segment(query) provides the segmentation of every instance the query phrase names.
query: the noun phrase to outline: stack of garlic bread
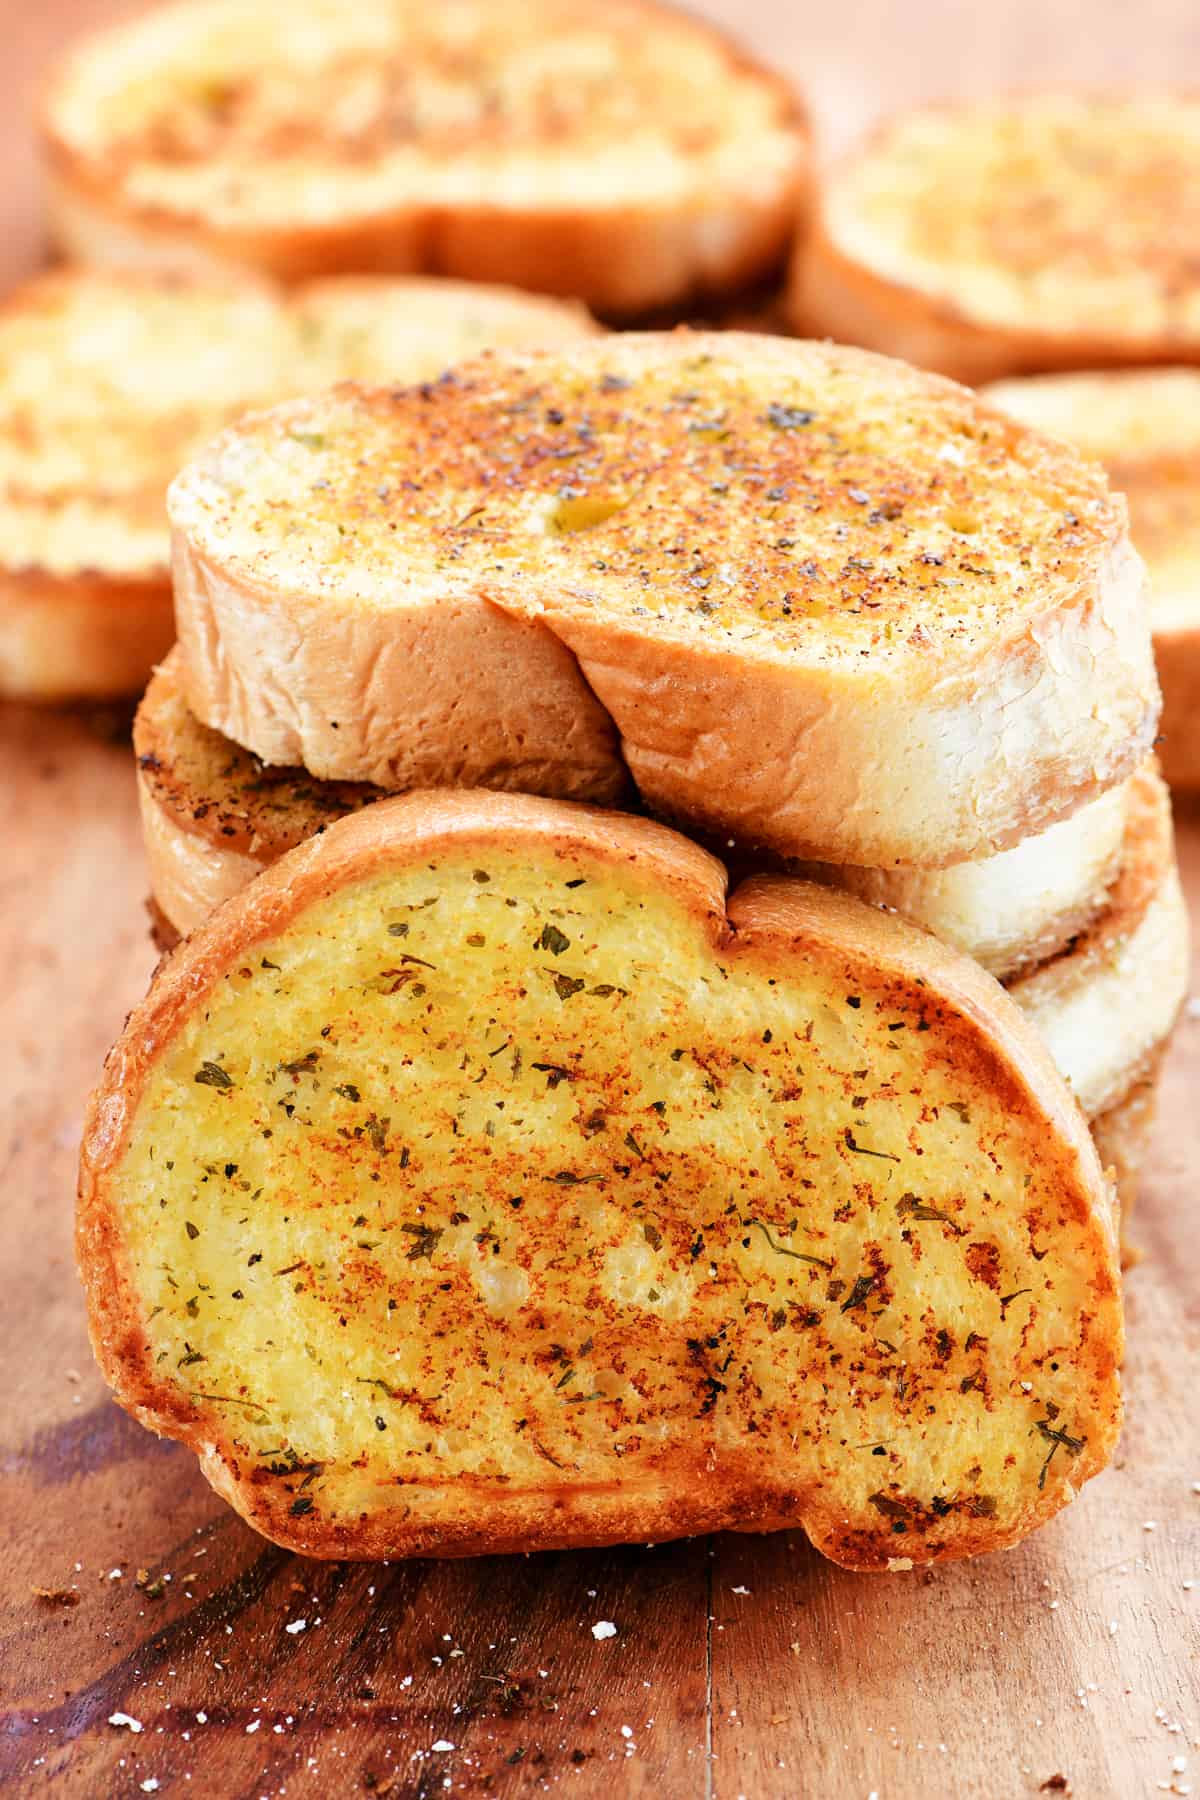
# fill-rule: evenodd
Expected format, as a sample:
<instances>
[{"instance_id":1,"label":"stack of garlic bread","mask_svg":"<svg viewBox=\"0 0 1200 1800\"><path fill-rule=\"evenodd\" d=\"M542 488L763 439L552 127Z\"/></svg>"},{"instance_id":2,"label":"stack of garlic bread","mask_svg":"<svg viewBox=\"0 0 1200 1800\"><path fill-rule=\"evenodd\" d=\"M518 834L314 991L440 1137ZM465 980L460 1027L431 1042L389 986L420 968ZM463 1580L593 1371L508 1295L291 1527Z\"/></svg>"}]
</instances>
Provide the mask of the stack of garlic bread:
<instances>
[{"instance_id":1,"label":"stack of garlic bread","mask_svg":"<svg viewBox=\"0 0 1200 1800\"><path fill-rule=\"evenodd\" d=\"M135 729L155 899L181 941L111 1055L84 1136L78 1242L98 1356L120 1399L148 1424L194 1445L217 1488L266 1534L317 1556L444 1555L796 1524L848 1567L894 1569L1016 1542L1110 1456L1119 1421L1120 1291L1114 1201L1084 1115L1094 1118L1109 1170L1132 1171L1156 1062L1182 993L1185 932L1161 782L1148 759L1159 715L1140 565L1102 471L948 382L865 352L731 333L602 337L540 352L499 351L407 390L347 387L255 415L224 432L179 475L170 494L179 645L153 678ZM1093 1041L1116 984L1139 994L1138 1020ZM763 871L735 888L697 836Z\"/></svg>"},{"instance_id":2,"label":"stack of garlic bread","mask_svg":"<svg viewBox=\"0 0 1200 1800\"><path fill-rule=\"evenodd\" d=\"M1185 979L1186 929L1162 782L1148 759L1158 714L1139 561L1129 548L1124 508L1095 469L946 383L864 353L745 336L627 335L557 351L488 358L417 392L343 391L258 416L219 439L176 481L171 494L179 646L153 679L134 728L155 901L169 929L184 934L261 869L339 815L416 786L480 786L644 806L746 859L764 861L898 911L980 962L1037 1016L1090 1118L1139 1094L1179 1012ZM1115 982L1127 1001L1101 1034Z\"/></svg>"}]
</instances>

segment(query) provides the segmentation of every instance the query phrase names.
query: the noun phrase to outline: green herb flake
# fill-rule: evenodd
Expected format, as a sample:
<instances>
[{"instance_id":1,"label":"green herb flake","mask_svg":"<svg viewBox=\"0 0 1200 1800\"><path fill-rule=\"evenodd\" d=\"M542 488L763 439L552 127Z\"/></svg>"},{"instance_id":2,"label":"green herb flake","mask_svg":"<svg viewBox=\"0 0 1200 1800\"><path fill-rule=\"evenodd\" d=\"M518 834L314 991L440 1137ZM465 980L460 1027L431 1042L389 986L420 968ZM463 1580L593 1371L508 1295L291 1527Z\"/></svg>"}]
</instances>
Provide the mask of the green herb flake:
<instances>
[{"instance_id":1,"label":"green herb flake","mask_svg":"<svg viewBox=\"0 0 1200 1800\"><path fill-rule=\"evenodd\" d=\"M234 1088L234 1083L230 1075L218 1064L209 1060L204 1060L194 1076L195 1083L224 1091Z\"/></svg>"},{"instance_id":2,"label":"green herb flake","mask_svg":"<svg viewBox=\"0 0 1200 1800\"><path fill-rule=\"evenodd\" d=\"M537 947L556 956L561 955L570 947L571 940L562 931L552 924L547 923L543 927L537 943Z\"/></svg>"}]
</instances>

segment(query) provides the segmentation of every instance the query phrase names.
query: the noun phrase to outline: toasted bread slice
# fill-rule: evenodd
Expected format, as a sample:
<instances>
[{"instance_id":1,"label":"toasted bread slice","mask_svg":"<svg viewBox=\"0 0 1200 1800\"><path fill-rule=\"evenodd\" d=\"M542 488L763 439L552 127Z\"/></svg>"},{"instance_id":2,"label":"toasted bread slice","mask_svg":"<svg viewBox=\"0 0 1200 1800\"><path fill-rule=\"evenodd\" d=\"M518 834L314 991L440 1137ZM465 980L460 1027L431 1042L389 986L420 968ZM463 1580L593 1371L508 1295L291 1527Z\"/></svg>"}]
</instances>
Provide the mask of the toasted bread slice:
<instances>
[{"instance_id":1,"label":"toasted bread slice","mask_svg":"<svg viewBox=\"0 0 1200 1800\"><path fill-rule=\"evenodd\" d=\"M495 353L422 390L335 393L243 422L208 448L171 489L177 615L189 703L202 721L272 762L397 789L417 785L429 760L491 782L543 734L543 661L551 649L578 660L576 683L611 714L632 776L654 810L783 854L867 865L942 865L995 852L1053 823L1128 776L1147 752L1158 712L1139 562L1127 543L1124 507L1095 468L938 379L862 352L750 335L682 333L608 337L550 353Z\"/></svg>"},{"instance_id":2,"label":"toasted bread slice","mask_svg":"<svg viewBox=\"0 0 1200 1800\"><path fill-rule=\"evenodd\" d=\"M54 228L61 247L81 261L175 268L248 267L285 281L337 272L435 272L580 297L604 312L627 314L748 285L784 260L809 183L809 130L798 100L780 79L753 64L710 26L644 0L467 0L446 9L405 0L257 0L183 0L86 38L57 72L42 113Z\"/></svg>"},{"instance_id":3,"label":"toasted bread slice","mask_svg":"<svg viewBox=\"0 0 1200 1800\"><path fill-rule=\"evenodd\" d=\"M883 126L829 177L813 229L797 247L789 308L796 328L870 346L974 383L1011 374L1200 359L1200 98L1193 94L1076 94L1027 95L915 110Z\"/></svg>"},{"instance_id":4,"label":"toasted bread slice","mask_svg":"<svg viewBox=\"0 0 1200 1800\"><path fill-rule=\"evenodd\" d=\"M869 1570L1000 1548L1050 1516L1109 1456L1118 1430L1122 1324L1112 1205L1081 1115L1028 1025L989 976L928 936L847 896L781 877L751 880L725 904L723 868L690 842L648 821L519 796L427 793L378 803L289 854L168 958L109 1059L86 1123L77 1239L97 1356L123 1404L155 1429L192 1444L217 1488L264 1533L309 1554L342 1557L463 1554L799 1524L836 1561Z\"/></svg>"},{"instance_id":5,"label":"toasted bread slice","mask_svg":"<svg viewBox=\"0 0 1200 1800\"><path fill-rule=\"evenodd\" d=\"M1161 777L1147 769L1132 784L1121 871L1105 911L1066 951L1011 983L1012 997L1040 1031L1058 1067L1065 1072L1084 1112L1095 1118L1122 1099L1153 1062L1170 1035L1186 996L1189 974L1189 927L1175 859L1169 795Z\"/></svg>"},{"instance_id":6,"label":"toasted bread slice","mask_svg":"<svg viewBox=\"0 0 1200 1800\"><path fill-rule=\"evenodd\" d=\"M364 784L320 782L301 770L271 766L197 720L184 701L179 652L175 649L157 670L139 707L134 729L144 830L154 897L166 920L185 936L219 904L286 852L342 815L376 801L385 790ZM943 870L867 870L848 865L800 864L794 872L889 906L978 960L1001 979L1057 953L1101 912L1120 865L1128 787L1124 782L1044 833L992 858Z\"/></svg>"},{"instance_id":7,"label":"toasted bread slice","mask_svg":"<svg viewBox=\"0 0 1200 1800\"><path fill-rule=\"evenodd\" d=\"M243 410L351 375L377 380L425 378L486 343L557 343L595 330L582 309L507 291L426 280L349 279L315 283L285 301L264 287L118 274L63 272L41 277L17 290L0 308L0 694L30 698L106 697L136 691L174 638L164 497L168 481L190 453Z\"/></svg>"},{"instance_id":8,"label":"toasted bread slice","mask_svg":"<svg viewBox=\"0 0 1200 1800\"><path fill-rule=\"evenodd\" d=\"M1151 626L1164 704L1158 752L1168 783L1186 789L1200 789L1200 371L1180 368L1165 370L1104 371L995 383L986 397L1026 423L1074 443L1106 465L1112 481L1128 498L1133 536L1150 575Z\"/></svg>"}]
</instances>

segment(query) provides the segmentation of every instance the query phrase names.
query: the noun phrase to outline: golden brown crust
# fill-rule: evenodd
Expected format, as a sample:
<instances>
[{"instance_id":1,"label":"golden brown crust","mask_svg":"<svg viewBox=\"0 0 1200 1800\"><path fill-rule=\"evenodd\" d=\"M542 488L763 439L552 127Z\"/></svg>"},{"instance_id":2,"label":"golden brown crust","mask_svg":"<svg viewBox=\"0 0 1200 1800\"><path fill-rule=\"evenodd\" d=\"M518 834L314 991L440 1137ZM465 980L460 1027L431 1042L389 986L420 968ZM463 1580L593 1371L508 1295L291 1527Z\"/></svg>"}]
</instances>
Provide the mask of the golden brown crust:
<instances>
[{"instance_id":1,"label":"golden brown crust","mask_svg":"<svg viewBox=\"0 0 1200 1800\"><path fill-rule=\"evenodd\" d=\"M801 1524L824 1552L852 1567L879 1568L1002 1547L1050 1516L1110 1455L1117 1427L1120 1307L1111 1206L1084 1122L1037 1040L997 986L974 965L897 920L842 896L782 878L755 878L724 904L724 870L701 850L650 822L521 797L429 793L385 802L338 823L271 869L169 958L111 1054L87 1114L81 1170L78 1246L96 1352L121 1401L148 1424L194 1446L214 1484L264 1533L316 1556L449 1555L660 1537L728 1526L756 1530ZM952 1071L955 1091L988 1113L989 1124L956 1111L967 1140L1001 1122L993 1180L1007 1182L1002 1158L1014 1157L1031 1242L1048 1233L1028 1280L1048 1281L1057 1320L1038 1377L1072 1408L1070 1416L1015 1387L1005 1406L1025 1409L1020 1496L927 1506L884 1481L854 1515L817 1475L790 1489L758 1447L709 1444L711 1425L695 1426L696 1451L581 1484L542 1469L535 1483L408 1481L396 1502L381 1489L351 1517L330 1509L303 1461L266 1471L236 1445L245 1434L217 1396L197 1395L153 1361L122 1224L121 1171L133 1149L139 1102L178 1039L190 1063L192 1023L211 1018L228 977L249 995L258 947L287 944L307 913L394 869L414 868L427 888L430 868L451 868L456 855L465 870L494 856L555 874L608 871L622 894L672 896L680 926L731 979L752 975L765 995L820 970L819 992L848 995L846 1020L885 1019L927 1102ZM889 1192L890 1150L877 1167L847 1132L860 1197L874 1184ZM966 1262L984 1292L999 1281L995 1245L971 1243ZM948 1219L923 1241L925 1257L941 1256L962 1231ZM837 1328L881 1276L870 1276L830 1309ZM698 1351L706 1420L722 1384ZM1020 1375L1037 1308L1013 1342ZM996 1332L1014 1298L991 1295L989 1317ZM231 1083L206 1064L200 1096ZM939 1389L947 1405L967 1406L957 1379ZM897 1122L876 1111L871 1128L877 1145ZM1015 1217L996 1227L1024 1244L1024 1228ZM1063 1374L1064 1336L1071 1341L1071 1375ZM830 1446L835 1473L847 1453ZM907 1298L909 1275L894 1273Z\"/></svg>"},{"instance_id":2,"label":"golden brown crust","mask_svg":"<svg viewBox=\"0 0 1200 1800\"><path fill-rule=\"evenodd\" d=\"M338 393L242 422L179 477L172 489L177 612L189 702L202 720L271 761L394 788L413 784L412 645L429 659L422 740L437 750L442 718L472 699L461 694L463 661L490 665L449 638L508 624L506 686L477 713L476 762L507 765L523 715L543 693L550 643L570 658L559 692L568 704L568 673L606 709L640 793L657 812L779 854L866 865L943 865L1007 848L1126 778L1147 751L1157 711L1138 561L1127 545L1123 507L1093 468L940 380L860 352L742 334L622 335L548 355L494 355L420 391Z\"/></svg>"},{"instance_id":3,"label":"golden brown crust","mask_svg":"<svg viewBox=\"0 0 1200 1800\"><path fill-rule=\"evenodd\" d=\"M833 173L812 231L796 251L789 309L794 327L885 350L965 381L981 382L1012 374L1178 362L1200 352L1200 298L1188 228L1200 186L1194 145L1200 128L1200 100L1186 93L1030 94L962 105L923 108L884 124Z\"/></svg>"},{"instance_id":4,"label":"golden brown crust","mask_svg":"<svg viewBox=\"0 0 1200 1800\"><path fill-rule=\"evenodd\" d=\"M58 241L77 259L188 268L246 266L286 281L337 272L434 272L582 297L602 311L626 315L744 286L779 266L791 241L809 181L809 129L797 96L706 24L644 0L525 0L521 7L456 9L452 21L412 0L374 0L349 12L329 0L304 0L304 57L288 54L298 34L292 5L281 28L275 0L252 9L205 0L167 8L88 39L66 60L50 87L42 115Z\"/></svg>"},{"instance_id":5,"label":"golden brown crust","mask_svg":"<svg viewBox=\"0 0 1200 1800\"><path fill-rule=\"evenodd\" d=\"M583 309L523 294L431 280L333 280L309 284L287 299L249 280L193 281L141 274L59 269L22 285L0 305L0 694L49 699L118 695L137 691L173 636L164 497L168 481L188 455L246 408L355 374L372 379L422 379L490 343L562 342L594 332Z\"/></svg>"}]
</instances>

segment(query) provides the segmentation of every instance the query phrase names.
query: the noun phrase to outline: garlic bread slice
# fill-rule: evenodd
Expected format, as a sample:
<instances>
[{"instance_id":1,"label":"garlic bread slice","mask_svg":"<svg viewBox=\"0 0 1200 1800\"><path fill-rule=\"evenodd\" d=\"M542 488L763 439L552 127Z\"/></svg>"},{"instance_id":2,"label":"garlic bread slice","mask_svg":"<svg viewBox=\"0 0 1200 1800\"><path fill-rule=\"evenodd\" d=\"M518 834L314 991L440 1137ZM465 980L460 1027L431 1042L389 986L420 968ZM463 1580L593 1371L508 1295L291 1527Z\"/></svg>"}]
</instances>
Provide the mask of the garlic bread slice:
<instances>
[{"instance_id":1,"label":"garlic bread slice","mask_svg":"<svg viewBox=\"0 0 1200 1800\"><path fill-rule=\"evenodd\" d=\"M993 384L984 397L1034 428L1066 440L1105 465L1113 485L1127 496L1133 539L1147 566L1154 651L1163 697L1162 723L1156 751L1171 787L1200 790L1200 370L1173 368L1158 370L1117 370L1030 378Z\"/></svg>"},{"instance_id":2,"label":"garlic bread slice","mask_svg":"<svg viewBox=\"0 0 1200 1800\"><path fill-rule=\"evenodd\" d=\"M1158 711L1140 564L1128 543L1124 506L1096 467L987 408L965 389L864 351L743 334L677 333L604 337L550 352L495 352L418 389L338 392L246 420L206 448L171 487L176 609L188 701L201 720L271 762L396 789L449 779L519 786L534 745L558 743L566 760L603 706L637 786L651 809L754 849L866 866L941 866L994 853L1046 828L1130 775L1148 751Z\"/></svg>"},{"instance_id":3,"label":"garlic bread slice","mask_svg":"<svg viewBox=\"0 0 1200 1800\"><path fill-rule=\"evenodd\" d=\"M757 66L708 24L647 0L458 0L445 7L404 0L179 0L82 39L51 80L42 118L54 233L67 254L84 262L191 269L242 266L288 281L341 272L432 272L580 297L600 309L625 315L745 287L783 262L808 190L810 136L801 105L781 79Z\"/></svg>"},{"instance_id":4,"label":"garlic bread slice","mask_svg":"<svg viewBox=\"0 0 1200 1800\"><path fill-rule=\"evenodd\" d=\"M795 250L789 308L794 328L872 347L972 383L1034 372L1187 361L1200 357L1200 98L1193 92L1150 91L1122 93L1046 92L919 108L883 124L827 177L814 226Z\"/></svg>"},{"instance_id":5,"label":"garlic bread slice","mask_svg":"<svg viewBox=\"0 0 1200 1800\"><path fill-rule=\"evenodd\" d=\"M336 1557L451 1555L800 1525L826 1554L855 1569L886 1569L1003 1547L1051 1516L1110 1457L1119 1426L1122 1319L1112 1206L1083 1120L1035 1035L991 977L922 933L849 897L783 877L752 879L726 902L721 864L652 822L517 795L419 794L376 803L287 855L168 958L110 1056L86 1117L77 1242L97 1357L122 1403L152 1428L192 1445L212 1482L262 1532L307 1554Z\"/></svg>"}]
</instances>

